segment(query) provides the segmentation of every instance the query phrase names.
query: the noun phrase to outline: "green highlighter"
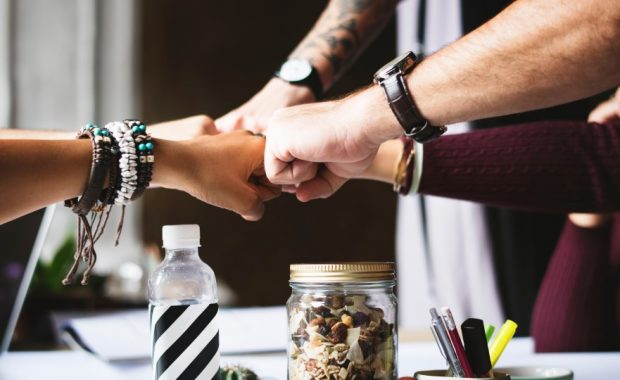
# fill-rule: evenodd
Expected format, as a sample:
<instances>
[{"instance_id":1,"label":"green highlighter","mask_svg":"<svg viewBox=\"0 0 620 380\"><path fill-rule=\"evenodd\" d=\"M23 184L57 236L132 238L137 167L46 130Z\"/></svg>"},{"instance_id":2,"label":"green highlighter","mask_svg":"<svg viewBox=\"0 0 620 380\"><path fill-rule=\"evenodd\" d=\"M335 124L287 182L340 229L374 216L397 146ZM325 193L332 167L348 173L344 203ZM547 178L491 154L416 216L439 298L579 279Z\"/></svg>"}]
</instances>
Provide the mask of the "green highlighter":
<instances>
[{"instance_id":1,"label":"green highlighter","mask_svg":"<svg viewBox=\"0 0 620 380\"><path fill-rule=\"evenodd\" d=\"M486 340L488 344L495 330L495 326L494 326L490 324L485 324L485 330Z\"/></svg>"}]
</instances>

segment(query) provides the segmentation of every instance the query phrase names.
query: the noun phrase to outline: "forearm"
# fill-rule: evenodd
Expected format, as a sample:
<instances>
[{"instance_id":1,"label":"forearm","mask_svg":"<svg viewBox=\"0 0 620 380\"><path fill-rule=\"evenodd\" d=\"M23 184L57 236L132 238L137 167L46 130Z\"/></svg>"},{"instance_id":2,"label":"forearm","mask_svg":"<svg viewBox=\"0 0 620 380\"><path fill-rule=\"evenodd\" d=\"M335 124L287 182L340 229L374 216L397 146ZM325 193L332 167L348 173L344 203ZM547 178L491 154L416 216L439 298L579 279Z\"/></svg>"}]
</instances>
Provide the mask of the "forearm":
<instances>
[{"instance_id":1,"label":"forearm","mask_svg":"<svg viewBox=\"0 0 620 380\"><path fill-rule=\"evenodd\" d=\"M539 122L528 124L478 131L465 134L445 136L435 142L425 145L422 176L419 190L422 194L439 196L472 201L495 206L529 210L566 213L571 212L616 211L620 209L620 123L599 125L582 122Z\"/></svg>"},{"instance_id":2,"label":"forearm","mask_svg":"<svg viewBox=\"0 0 620 380\"><path fill-rule=\"evenodd\" d=\"M0 177L2 181L0 188L0 198L2 202L0 209L0 224L1 224L51 204L81 195L88 184L92 158L92 146L90 140L85 139L64 141L46 140L0 140ZM153 166L153 175L152 184L163 187L181 189L184 184L182 162L185 158L184 149L177 146L185 143L154 139L157 161Z\"/></svg>"},{"instance_id":3,"label":"forearm","mask_svg":"<svg viewBox=\"0 0 620 380\"><path fill-rule=\"evenodd\" d=\"M87 184L92 154L91 143L87 140L60 141L18 140L0 140L0 177L2 181L0 188L0 197L2 204L0 211L0 224L38 209L52 203L77 196L81 193Z\"/></svg>"},{"instance_id":4,"label":"forearm","mask_svg":"<svg viewBox=\"0 0 620 380\"><path fill-rule=\"evenodd\" d=\"M521 0L515 2L491 21L425 60L407 77L407 83L422 114L434 125L442 125L548 107L586 97L618 85L620 81L618 65L620 58L620 8L615 0L584 1L580 0Z\"/></svg>"},{"instance_id":5,"label":"forearm","mask_svg":"<svg viewBox=\"0 0 620 380\"><path fill-rule=\"evenodd\" d=\"M304 58L310 60L319 72L325 89L328 89L370 43L382 29L393 14L398 0L331 0L314 27L291 54L291 58Z\"/></svg>"},{"instance_id":6,"label":"forearm","mask_svg":"<svg viewBox=\"0 0 620 380\"><path fill-rule=\"evenodd\" d=\"M34 130L14 129L8 128L10 129L0 129L0 139L17 139L40 140L70 140L75 138L75 132L61 131Z\"/></svg>"}]
</instances>

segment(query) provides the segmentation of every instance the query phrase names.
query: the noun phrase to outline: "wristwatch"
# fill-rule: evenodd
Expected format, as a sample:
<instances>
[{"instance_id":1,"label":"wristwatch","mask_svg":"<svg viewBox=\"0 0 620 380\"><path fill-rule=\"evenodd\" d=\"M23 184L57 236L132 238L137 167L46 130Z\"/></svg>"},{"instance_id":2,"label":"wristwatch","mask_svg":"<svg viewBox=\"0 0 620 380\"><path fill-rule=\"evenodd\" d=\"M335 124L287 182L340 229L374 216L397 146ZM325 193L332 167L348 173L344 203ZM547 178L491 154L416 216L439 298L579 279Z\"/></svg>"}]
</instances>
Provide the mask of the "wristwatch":
<instances>
[{"instance_id":1,"label":"wristwatch","mask_svg":"<svg viewBox=\"0 0 620 380\"><path fill-rule=\"evenodd\" d=\"M376 72L373 79L375 84L379 85L384 89L387 100L395 116L404 130L406 136L413 138L416 142L423 143L428 142L435 139L443 134L447 130L445 126L432 126L419 112L408 90L404 77L408 73L412 70L416 63L416 56L411 52L407 52L388 63Z\"/></svg>"},{"instance_id":2,"label":"wristwatch","mask_svg":"<svg viewBox=\"0 0 620 380\"><path fill-rule=\"evenodd\" d=\"M323 86L317 70L312 66L308 60L302 59L289 59L281 65L274 75L279 78L291 84L296 85L306 86L310 88L314 95L316 100L322 99L323 93Z\"/></svg>"}]
</instances>

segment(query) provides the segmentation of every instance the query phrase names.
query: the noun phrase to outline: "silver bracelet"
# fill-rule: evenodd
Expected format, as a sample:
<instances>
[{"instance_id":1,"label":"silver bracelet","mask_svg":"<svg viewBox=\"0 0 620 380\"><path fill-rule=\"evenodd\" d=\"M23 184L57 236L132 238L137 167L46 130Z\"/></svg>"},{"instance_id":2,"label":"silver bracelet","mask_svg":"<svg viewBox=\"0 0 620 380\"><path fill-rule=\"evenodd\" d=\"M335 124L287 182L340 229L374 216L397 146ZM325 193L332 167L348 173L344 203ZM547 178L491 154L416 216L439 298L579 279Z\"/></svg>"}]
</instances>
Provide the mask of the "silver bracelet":
<instances>
[{"instance_id":1,"label":"silver bracelet","mask_svg":"<svg viewBox=\"0 0 620 380\"><path fill-rule=\"evenodd\" d=\"M120 156L118 164L121 182L114 202L118 205L126 205L130 202L137 187L138 156L136 150L135 142L132 135L132 131L124 122L111 122L106 125L116 140L119 147Z\"/></svg>"},{"instance_id":2,"label":"silver bracelet","mask_svg":"<svg viewBox=\"0 0 620 380\"><path fill-rule=\"evenodd\" d=\"M419 189L420 184L422 175L423 163L423 144L416 141L414 151L414 167L412 183L410 188L409 195L417 194Z\"/></svg>"}]
</instances>

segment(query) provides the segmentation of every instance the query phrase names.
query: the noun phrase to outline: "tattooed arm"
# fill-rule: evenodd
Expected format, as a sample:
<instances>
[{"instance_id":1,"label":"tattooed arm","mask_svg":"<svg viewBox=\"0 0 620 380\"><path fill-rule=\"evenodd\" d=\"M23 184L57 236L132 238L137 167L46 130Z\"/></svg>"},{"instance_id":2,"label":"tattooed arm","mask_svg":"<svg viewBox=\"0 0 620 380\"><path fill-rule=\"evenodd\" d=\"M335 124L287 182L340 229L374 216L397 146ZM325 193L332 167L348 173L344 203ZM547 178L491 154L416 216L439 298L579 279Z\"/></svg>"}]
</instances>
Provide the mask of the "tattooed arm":
<instances>
[{"instance_id":1,"label":"tattooed arm","mask_svg":"<svg viewBox=\"0 0 620 380\"><path fill-rule=\"evenodd\" d=\"M315 26L289 57L309 59L320 74L324 89L328 89L353 62L382 29L393 14L398 1L390 0L333 0L321 16Z\"/></svg>"},{"instance_id":2,"label":"tattooed arm","mask_svg":"<svg viewBox=\"0 0 620 380\"><path fill-rule=\"evenodd\" d=\"M331 0L313 28L291 54L289 58L301 58L309 60L319 73L324 90L329 89L384 27L394 13L398 0ZM264 130L268 120L273 112L280 108L315 101L314 95L308 87L292 85L278 78L272 78L261 91L243 105L216 120L216 125L219 130L248 129L259 132Z\"/></svg>"}]
</instances>

